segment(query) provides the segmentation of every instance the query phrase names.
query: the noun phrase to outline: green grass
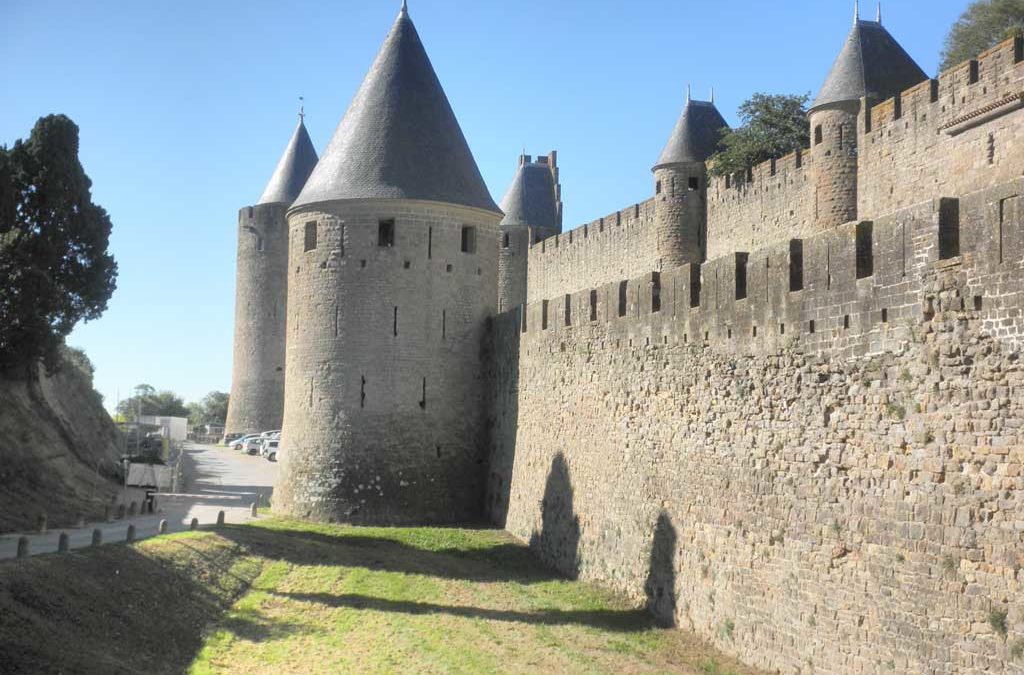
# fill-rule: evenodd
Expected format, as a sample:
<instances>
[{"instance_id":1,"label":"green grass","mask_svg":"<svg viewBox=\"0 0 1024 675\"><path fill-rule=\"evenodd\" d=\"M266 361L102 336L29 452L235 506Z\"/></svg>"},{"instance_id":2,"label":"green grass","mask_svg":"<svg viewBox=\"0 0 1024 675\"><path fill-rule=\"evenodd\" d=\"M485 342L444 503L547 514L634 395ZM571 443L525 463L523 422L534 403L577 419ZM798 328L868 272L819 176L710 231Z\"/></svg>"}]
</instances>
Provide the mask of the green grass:
<instances>
[{"instance_id":1,"label":"green grass","mask_svg":"<svg viewBox=\"0 0 1024 675\"><path fill-rule=\"evenodd\" d=\"M538 563L529 550L502 531L476 529L418 528L357 528L266 518L251 524L169 536L131 546L117 545L0 564L0 672L26 672L125 673L461 673L727 673L735 675L753 673L682 631L660 629L644 609L594 585L559 578Z\"/></svg>"}]
</instances>

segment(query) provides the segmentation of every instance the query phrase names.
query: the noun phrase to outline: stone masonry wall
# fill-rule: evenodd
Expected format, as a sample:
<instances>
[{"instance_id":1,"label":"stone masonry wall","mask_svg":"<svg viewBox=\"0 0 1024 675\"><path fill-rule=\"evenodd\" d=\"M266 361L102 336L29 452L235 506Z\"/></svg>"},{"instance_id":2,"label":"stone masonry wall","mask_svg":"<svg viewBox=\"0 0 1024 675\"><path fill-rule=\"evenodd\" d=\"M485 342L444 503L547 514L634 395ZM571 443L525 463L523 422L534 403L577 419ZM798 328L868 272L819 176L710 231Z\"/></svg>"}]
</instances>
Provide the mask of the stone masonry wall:
<instances>
[{"instance_id":1,"label":"stone masonry wall","mask_svg":"<svg viewBox=\"0 0 1024 675\"><path fill-rule=\"evenodd\" d=\"M492 516L565 573L606 584L647 603L664 620L687 628L752 664L786 673L954 673L1024 672L1024 572L1024 386L1022 296L1024 289L1024 224L1019 203L1024 181L1016 181L951 200L927 201L871 223L847 225L797 243L781 242L759 251L617 282L536 303L497 318L493 334L492 441L487 500ZM961 247L952 255L947 241L956 229Z\"/></svg>"},{"instance_id":2,"label":"stone masonry wall","mask_svg":"<svg viewBox=\"0 0 1024 675\"><path fill-rule=\"evenodd\" d=\"M657 233L654 226L655 214L655 201L651 199L574 229L545 239L530 246L528 269L527 296L529 302L622 278L633 276L660 267L658 249Z\"/></svg>"}]
</instances>

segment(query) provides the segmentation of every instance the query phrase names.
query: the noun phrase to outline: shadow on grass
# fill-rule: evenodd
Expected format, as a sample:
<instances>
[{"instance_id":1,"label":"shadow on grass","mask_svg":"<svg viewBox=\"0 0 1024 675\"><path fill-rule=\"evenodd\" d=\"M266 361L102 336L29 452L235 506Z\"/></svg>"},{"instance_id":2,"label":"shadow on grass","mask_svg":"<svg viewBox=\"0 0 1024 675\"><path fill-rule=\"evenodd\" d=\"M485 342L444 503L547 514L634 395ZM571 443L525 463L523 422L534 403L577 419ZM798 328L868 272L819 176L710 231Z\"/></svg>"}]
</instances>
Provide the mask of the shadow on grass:
<instances>
[{"instance_id":1,"label":"shadow on grass","mask_svg":"<svg viewBox=\"0 0 1024 675\"><path fill-rule=\"evenodd\" d=\"M513 543L502 543L487 547L425 549L384 537L324 533L306 530L266 529L248 526L225 526L218 534L248 548L261 557L302 565L335 565L475 582L506 582L533 583L562 579L559 575L546 568L527 547Z\"/></svg>"},{"instance_id":2,"label":"shadow on grass","mask_svg":"<svg viewBox=\"0 0 1024 675\"><path fill-rule=\"evenodd\" d=\"M568 625L580 625L613 632L641 632L657 626L653 618L645 609L625 610L552 610L534 613L406 601L397 601L356 594L334 595L330 594L276 593L280 597L305 602L315 603L335 608L343 608L415 615L444 615L462 618L521 623L549 626Z\"/></svg>"}]
</instances>

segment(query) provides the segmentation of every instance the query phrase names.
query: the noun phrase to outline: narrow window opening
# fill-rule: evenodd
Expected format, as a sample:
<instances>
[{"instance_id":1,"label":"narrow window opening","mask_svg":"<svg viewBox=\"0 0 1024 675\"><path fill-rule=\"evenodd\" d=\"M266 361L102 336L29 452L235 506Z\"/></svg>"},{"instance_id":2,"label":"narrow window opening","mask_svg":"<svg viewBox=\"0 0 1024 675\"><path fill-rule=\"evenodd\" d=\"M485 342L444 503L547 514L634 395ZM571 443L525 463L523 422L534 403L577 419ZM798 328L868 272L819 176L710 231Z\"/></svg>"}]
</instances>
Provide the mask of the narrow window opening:
<instances>
[{"instance_id":1,"label":"narrow window opening","mask_svg":"<svg viewBox=\"0 0 1024 675\"><path fill-rule=\"evenodd\" d=\"M393 316L393 335L396 336L398 335L398 308L399 307L395 306Z\"/></svg>"},{"instance_id":2,"label":"narrow window opening","mask_svg":"<svg viewBox=\"0 0 1024 675\"><path fill-rule=\"evenodd\" d=\"M979 80L979 64L977 60L971 60L969 64L969 84L976 84Z\"/></svg>"},{"instance_id":3,"label":"narrow window opening","mask_svg":"<svg viewBox=\"0 0 1024 675\"><path fill-rule=\"evenodd\" d=\"M756 325L752 327L752 337L756 338L757 337L758 329Z\"/></svg>"},{"instance_id":4,"label":"narrow window opening","mask_svg":"<svg viewBox=\"0 0 1024 675\"><path fill-rule=\"evenodd\" d=\"M843 151L844 147L844 127L841 123L838 128L838 149Z\"/></svg>"},{"instance_id":5,"label":"narrow window opening","mask_svg":"<svg viewBox=\"0 0 1024 675\"><path fill-rule=\"evenodd\" d=\"M395 243L395 221L393 220L380 220L378 226L378 246L383 247L393 247Z\"/></svg>"},{"instance_id":6,"label":"narrow window opening","mask_svg":"<svg viewBox=\"0 0 1024 675\"><path fill-rule=\"evenodd\" d=\"M461 232L461 251L464 253L472 254L476 253L476 228L472 226L463 226Z\"/></svg>"},{"instance_id":7,"label":"narrow window opening","mask_svg":"<svg viewBox=\"0 0 1024 675\"><path fill-rule=\"evenodd\" d=\"M364 375L361 379L360 407L365 409L366 395L366 379Z\"/></svg>"},{"instance_id":8,"label":"narrow window opening","mask_svg":"<svg viewBox=\"0 0 1024 675\"><path fill-rule=\"evenodd\" d=\"M873 276L873 222L862 222L857 224L856 229L856 278L861 279Z\"/></svg>"},{"instance_id":9,"label":"narrow window opening","mask_svg":"<svg viewBox=\"0 0 1024 675\"><path fill-rule=\"evenodd\" d=\"M521 324L521 332L526 333L528 328L527 319L527 307L525 304L520 306Z\"/></svg>"},{"instance_id":10,"label":"narrow window opening","mask_svg":"<svg viewBox=\"0 0 1024 675\"><path fill-rule=\"evenodd\" d=\"M657 313L661 311L662 304L661 301L661 286L660 273L654 272L652 274L651 287L651 310L653 313Z\"/></svg>"},{"instance_id":11,"label":"narrow window opening","mask_svg":"<svg viewBox=\"0 0 1024 675\"><path fill-rule=\"evenodd\" d=\"M428 230L428 260L432 258L432 227L429 227Z\"/></svg>"},{"instance_id":12,"label":"narrow window opening","mask_svg":"<svg viewBox=\"0 0 1024 675\"><path fill-rule=\"evenodd\" d=\"M506 231L506 233L503 233L502 242L502 247L504 248L508 248L509 246L509 235Z\"/></svg>"},{"instance_id":13,"label":"narrow window opening","mask_svg":"<svg viewBox=\"0 0 1024 675\"><path fill-rule=\"evenodd\" d=\"M735 300L741 300L747 298L747 270L748 254L744 253L736 253L735 291Z\"/></svg>"},{"instance_id":14,"label":"narrow window opening","mask_svg":"<svg viewBox=\"0 0 1024 675\"><path fill-rule=\"evenodd\" d=\"M318 223L315 221L305 223L304 236L304 251L308 252L316 249L318 244Z\"/></svg>"},{"instance_id":15,"label":"narrow window opening","mask_svg":"<svg viewBox=\"0 0 1024 675\"><path fill-rule=\"evenodd\" d=\"M656 194L661 194L662 190L662 183L659 179L659 181L656 181Z\"/></svg>"},{"instance_id":16,"label":"narrow window opening","mask_svg":"<svg viewBox=\"0 0 1024 675\"><path fill-rule=\"evenodd\" d=\"M815 145L821 144L823 141L823 131L821 125L816 125L814 131L814 141Z\"/></svg>"},{"instance_id":17,"label":"narrow window opening","mask_svg":"<svg viewBox=\"0 0 1024 675\"><path fill-rule=\"evenodd\" d=\"M424 410L426 409L426 397L427 381L425 377L422 380L422 394L421 399L419 403L420 408Z\"/></svg>"},{"instance_id":18,"label":"narrow window opening","mask_svg":"<svg viewBox=\"0 0 1024 675\"><path fill-rule=\"evenodd\" d=\"M549 300L542 300L542 330L548 330L548 312Z\"/></svg>"},{"instance_id":19,"label":"narrow window opening","mask_svg":"<svg viewBox=\"0 0 1024 675\"><path fill-rule=\"evenodd\" d=\"M996 147L995 142L994 133L989 133L987 140L987 161L989 165L994 164L995 158Z\"/></svg>"},{"instance_id":20,"label":"narrow window opening","mask_svg":"<svg viewBox=\"0 0 1024 675\"><path fill-rule=\"evenodd\" d=\"M699 177L690 176L688 180L688 186L689 190L694 191L700 189L700 182Z\"/></svg>"},{"instance_id":21,"label":"narrow window opening","mask_svg":"<svg viewBox=\"0 0 1024 675\"><path fill-rule=\"evenodd\" d=\"M980 294L976 296L974 296L973 301L974 311L982 311L983 307L983 298Z\"/></svg>"},{"instance_id":22,"label":"narrow window opening","mask_svg":"<svg viewBox=\"0 0 1024 675\"><path fill-rule=\"evenodd\" d=\"M814 334L816 332L816 328L815 321L810 319L808 329L809 327L809 332L810 334Z\"/></svg>"},{"instance_id":23,"label":"narrow window opening","mask_svg":"<svg viewBox=\"0 0 1024 675\"><path fill-rule=\"evenodd\" d=\"M446 339L446 310L442 310L442 339Z\"/></svg>"},{"instance_id":24,"label":"narrow window opening","mask_svg":"<svg viewBox=\"0 0 1024 675\"><path fill-rule=\"evenodd\" d=\"M442 455L441 446L437 445L435 449L437 459L441 459Z\"/></svg>"},{"instance_id":25,"label":"narrow window opening","mask_svg":"<svg viewBox=\"0 0 1024 675\"><path fill-rule=\"evenodd\" d=\"M618 304L618 317L625 317L627 312L627 293L628 281L623 281L619 283Z\"/></svg>"},{"instance_id":26,"label":"narrow window opening","mask_svg":"<svg viewBox=\"0 0 1024 675\"><path fill-rule=\"evenodd\" d=\"M589 320L593 322L597 320L597 306L598 296L596 290L591 290L589 295L590 295L589 301L590 303L590 311Z\"/></svg>"},{"instance_id":27,"label":"narrow window opening","mask_svg":"<svg viewBox=\"0 0 1024 675\"><path fill-rule=\"evenodd\" d=\"M850 326L850 316L848 315L844 315L843 324L843 328L844 330L848 330Z\"/></svg>"},{"instance_id":28,"label":"narrow window opening","mask_svg":"<svg viewBox=\"0 0 1024 675\"><path fill-rule=\"evenodd\" d=\"M690 309L700 307L701 285L700 265L690 265Z\"/></svg>"},{"instance_id":29,"label":"narrow window opening","mask_svg":"<svg viewBox=\"0 0 1024 675\"><path fill-rule=\"evenodd\" d=\"M339 246L340 256L345 257L345 245L346 227L345 223L341 223L339 227Z\"/></svg>"},{"instance_id":30,"label":"narrow window opening","mask_svg":"<svg viewBox=\"0 0 1024 675\"><path fill-rule=\"evenodd\" d=\"M571 326L571 295L567 294L564 297L564 326Z\"/></svg>"},{"instance_id":31,"label":"narrow window opening","mask_svg":"<svg viewBox=\"0 0 1024 675\"><path fill-rule=\"evenodd\" d=\"M731 340L732 338L732 331L731 326L727 331L727 338Z\"/></svg>"},{"instance_id":32,"label":"narrow window opening","mask_svg":"<svg viewBox=\"0 0 1024 675\"><path fill-rule=\"evenodd\" d=\"M881 309L881 322L884 323L888 323L888 312L886 308Z\"/></svg>"},{"instance_id":33,"label":"narrow window opening","mask_svg":"<svg viewBox=\"0 0 1024 675\"><path fill-rule=\"evenodd\" d=\"M780 322L779 327L779 331L780 335L784 335L785 333L785 324Z\"/></svg>"},{"instance_id":34,"label":"narrow window opening","mask_svg":"<svg viewBox=\"0 0 1024 675\"><path fill-rule=\"evenodd\" d=\"M954 198L942 198L940 202L939 217L939 260L951 259L960 255L960 243L959 239L960 221L960 215L959 200Z\"/></svg>"}]
</instances>

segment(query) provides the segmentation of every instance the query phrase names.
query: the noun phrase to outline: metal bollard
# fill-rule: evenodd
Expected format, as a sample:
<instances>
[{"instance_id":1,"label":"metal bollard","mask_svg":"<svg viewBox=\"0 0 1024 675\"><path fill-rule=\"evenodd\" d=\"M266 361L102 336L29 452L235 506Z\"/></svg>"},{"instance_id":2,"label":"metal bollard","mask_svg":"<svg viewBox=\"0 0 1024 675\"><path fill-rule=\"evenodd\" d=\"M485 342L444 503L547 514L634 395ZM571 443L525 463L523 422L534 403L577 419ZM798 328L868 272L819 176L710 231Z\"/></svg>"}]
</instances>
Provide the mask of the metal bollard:
<instances>
[{"instance_id":1,"label":"metal bollard","mask_svg":"<svg viewBox=\"0 0 1024 675\"><path fill-rule=\"evenodd\" d=\"M258 503L254 502L251 506L250 513L251 517L255 518L258 517Z\"/></svg>"},{"instance_id":2,"label":"metal bollard","mask_svg":"<svg viewBox=\"0 0 1024 675\"><path fill-rule=\"evenodd\" d=\"M225 523L225 511L219 511L217 516L216 525L219 526L223 526Z\"/></svg>"},{"instance_id":3,"label":"metal bollard","mask_svg":"<svg viewBox=\"0 0 1024 675\"><path fill-rule=\"evenodd\" d=\"M166 519L160 521L159 526L159 534L166 534L168 529L168 523Z\"/></svg>"},{"instance_id":4,"label":"metal bollard","mask_svg":"<svg viewBox=\"0 0 1024 675\"><path fill-rule=\"evenodd\" d=\"M18 539L17 546L17 557L22 558L26 557L30 555L30 541L27 536L22 536Z\"/></svg>"},{"instance_id":5,"label":"metal bollard","mask_svg":"<svg viewBox=\"0 0 1024 675\"><path fill-rule=\"evenodd\" d=\"M61 532L59 538L57 552L60 553L64 553L68 552L69 548L69 535L65 532Z\"/></svg>"},{"instance_id":6,"label":"metal bollard","mask_svg":"<svg viewBox=\"0 0 1024 675\"><path fill-rule=\"evenodd\" d=\"M134 543L136 539L136 526L133 524L129 524L127 531L126 539L127 543Z\"/></svg>"},{"instance_id":7,"label":"metal bollard","mask_svg":"<svg viewBox=\"0 0 1024 675\"><path fill-rule=\"evenodd\" d=\"M93 530L92 537L91 545L95 547L102 545L103 541L102 529L97 528Z\"/></svg>"},{"instance_id":8,"label":"metal bollard","mask_svg":"<svg viewBox=\"0 0 1024 675\"><path fill-rule=\"evenodd\" d=\"M197 518L193 518L191 521L190 525L190 529L192 530L196 530L199 526L199 522Z\"/></svg>"}]
</instances>

